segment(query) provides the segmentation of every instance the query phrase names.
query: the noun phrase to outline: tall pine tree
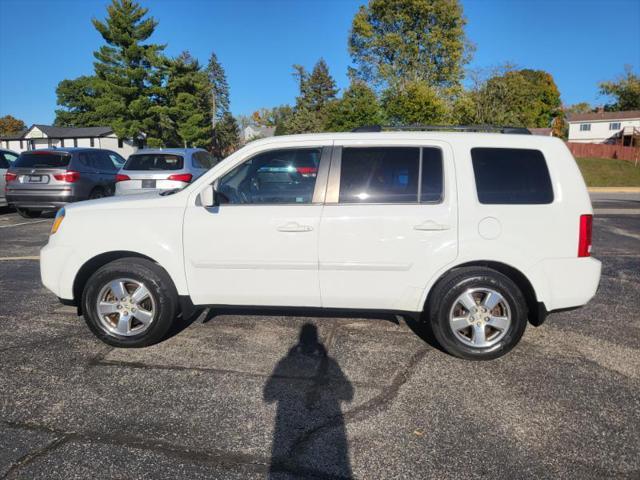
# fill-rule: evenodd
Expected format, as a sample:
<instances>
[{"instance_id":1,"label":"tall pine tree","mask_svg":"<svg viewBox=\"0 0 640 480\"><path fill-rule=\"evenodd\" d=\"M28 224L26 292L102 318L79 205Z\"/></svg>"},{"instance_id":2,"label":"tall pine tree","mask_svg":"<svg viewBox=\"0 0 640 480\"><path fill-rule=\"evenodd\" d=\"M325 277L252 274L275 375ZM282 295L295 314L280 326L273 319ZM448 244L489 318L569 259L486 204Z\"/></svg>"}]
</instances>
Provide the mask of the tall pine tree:
<instances>
[{"instance_id":1,"label":"tall pine tree","mask_svg":"<svg viewBox=\"0 0 640 480\"><path fill-rule=\"evenodd\" d=\"M164 143L169 146L200 147L207 147L212 144L211 110L210 112L211 95L207 74L201 67L197 60L185 51L176 58L167 61L168 73L165 91L166 112L170 120L171 130L164 134Z\"/></svg>"},{"instance_id":2,"label":"tall pine tree","mask_svg":"<svg viewBox=\"0 0 640 480\"><path fill-rule=\"evenodd\" d=\"M95 75L61 82L58 87L58 103L62 108L57 110L56 124L85 126L92 125L107 125L112 127L120 138L135 138L145 135L149 144L162 144L160 126L162 118L158 118L158 98L162 97L164 69L163 64L163 45L146 42L154 32L157 22L151 17L146 17L148 10L131 0L113 0L107 9L107 18L103 21L93 19L93 24L107 44L94 53L95 60L94 65Z\"/></svg>"},{"instance_id":3,"label":"tall pine tree","mask_svg":"<svg viewBox=\"0 0 640 480\"><path fill-rule=\"evenodd\" d=\"M212 52L206 69L211 90L212 105L211 109L212 117L212 127L215 127L217 121L221 119L225 114L229 112L230 105L229 96L229 87L227 81L225 70L219 61L216 54Z\"/></svg>"}]
</instances>

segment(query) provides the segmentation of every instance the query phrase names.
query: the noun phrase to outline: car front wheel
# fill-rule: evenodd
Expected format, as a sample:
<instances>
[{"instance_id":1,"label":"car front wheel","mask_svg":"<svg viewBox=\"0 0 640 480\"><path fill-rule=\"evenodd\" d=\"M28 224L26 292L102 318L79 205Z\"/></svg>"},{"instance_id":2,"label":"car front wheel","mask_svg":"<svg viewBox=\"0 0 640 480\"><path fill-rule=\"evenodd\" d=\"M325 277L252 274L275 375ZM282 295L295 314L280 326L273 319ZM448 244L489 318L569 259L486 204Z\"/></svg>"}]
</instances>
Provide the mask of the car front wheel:
<instances>
[{"instance_id":1,"label":"car front wheel","mask_svg":"<svg viewBox=\"0 0 640 480\"><path fill-rule=\"evenodd\" d=\"M94 334L107 344L118 347L142 347L154 344L165 338L177 315L177 294L170 278L164 269L149 260L138 258L127 258L114 261L103 266L92 275L85 286L83 297L83 309L85 321Z\"/></svg>"},{"instance_id":2,"label":"car front wheel","mask_svg":"<svg viewBox=\"0 0 640 480\"><path fill-rule=\"evenodd\" d=\"M518 343L524 332L527 321L527 310L525 298L516 284L504 274L488 268L480 267L466 267L455 270L439 282L432 293L428 310L431 327L436 338L442 347L451 354L462 358L474 360L485 360L497 358L507 353Z\"/></svg>"}]
</instances>

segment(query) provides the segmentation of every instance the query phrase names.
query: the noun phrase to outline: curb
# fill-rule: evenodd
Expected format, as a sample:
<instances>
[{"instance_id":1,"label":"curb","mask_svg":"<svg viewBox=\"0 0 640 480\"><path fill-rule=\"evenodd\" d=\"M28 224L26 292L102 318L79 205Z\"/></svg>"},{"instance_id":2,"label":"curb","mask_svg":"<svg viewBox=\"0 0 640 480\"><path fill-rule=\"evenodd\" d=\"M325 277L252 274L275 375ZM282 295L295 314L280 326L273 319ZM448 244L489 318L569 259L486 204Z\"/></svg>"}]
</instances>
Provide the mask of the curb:
<instances>
[{"instance_id":1,"label":"curb","mask_svg":"<svg viewBox=\"0 0 640 480\"><path fill-rule=\"evenodd\" d=\"M588 187L588 191L591 193L640 193L640 187Z\"/></svg>"}]
</instances>

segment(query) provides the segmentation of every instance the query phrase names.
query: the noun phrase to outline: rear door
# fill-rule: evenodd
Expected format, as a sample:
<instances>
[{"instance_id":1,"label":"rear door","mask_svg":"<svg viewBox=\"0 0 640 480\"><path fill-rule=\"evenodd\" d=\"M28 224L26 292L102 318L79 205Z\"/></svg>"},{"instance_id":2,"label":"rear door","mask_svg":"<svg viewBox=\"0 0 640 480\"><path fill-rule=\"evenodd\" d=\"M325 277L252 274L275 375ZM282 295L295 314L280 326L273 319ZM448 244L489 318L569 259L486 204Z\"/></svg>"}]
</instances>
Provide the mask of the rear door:
<instances>
[{"instance_id":1,"label":"rear door","mask_svg":"<svg viewBox=\"0 0 640 480\"><path fill-rule=\"evenodd\" d=\"M35 196L42 195L61 195L69 191L68 184L62 179L68 168L72 157L70 153L46 150L37 150L22 153L12 167L12 172L18 176L8 185L7 192L11 195Z\"/></svg>"},{"instance_id":2,"label":"rear door","mask_svg":"<svg viewBox=\"0 0 640 480\"><path fill-rule=\"evenodd\" d=\"M414 311L422 309L421 300L426 284L441 268L454 261L457 255L457 208L455 174L451 148L443 142L390 141L370 143L363 147L362 142L336 141L327 190L327 201L321 218L319 256L320 284L323 307L403 310Z\"/></svg>"}]
</instances>

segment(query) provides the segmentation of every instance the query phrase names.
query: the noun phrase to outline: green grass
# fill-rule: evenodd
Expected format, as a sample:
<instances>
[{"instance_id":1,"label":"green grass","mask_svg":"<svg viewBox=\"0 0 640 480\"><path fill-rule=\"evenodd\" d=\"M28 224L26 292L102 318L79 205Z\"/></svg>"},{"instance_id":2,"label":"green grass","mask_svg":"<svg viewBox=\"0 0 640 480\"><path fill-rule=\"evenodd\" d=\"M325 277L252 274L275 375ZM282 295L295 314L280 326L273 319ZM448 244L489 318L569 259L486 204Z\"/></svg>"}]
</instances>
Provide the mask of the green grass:
<instances>
[{"instance_id":1,"label":"green grass","mask_svg":"<svg viewBox=\"0 0 640 480\"><path fill-rule=\"evenodd\" d=\"M640 163L635 167L634 162L616 159L596 158L577 158L576 160L586 182L588 187L640 187Z\"/></svg>"}]
</instances>

